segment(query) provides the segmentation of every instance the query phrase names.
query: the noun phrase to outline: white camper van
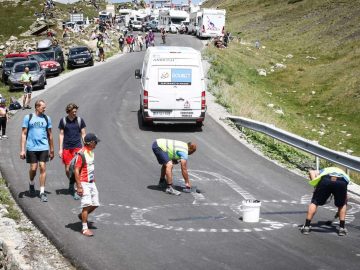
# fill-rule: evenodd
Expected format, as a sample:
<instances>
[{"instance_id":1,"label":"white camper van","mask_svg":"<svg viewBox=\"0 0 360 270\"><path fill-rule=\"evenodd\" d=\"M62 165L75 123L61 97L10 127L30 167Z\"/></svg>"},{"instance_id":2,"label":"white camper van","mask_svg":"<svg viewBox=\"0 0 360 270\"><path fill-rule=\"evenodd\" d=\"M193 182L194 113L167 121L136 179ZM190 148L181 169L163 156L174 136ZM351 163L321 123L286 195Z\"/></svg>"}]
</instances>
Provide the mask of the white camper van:
<instances>
[{"instance_id":1,"label":"white camper van","mask_svg":"<svg viewBox=\"0 0 360 270\"><path fill-rule=\"evenodd\" d=\"M165 46L161 47L150 47L146 52L142 68L135 71L135 78L141 78L140 103L140 111L143 124L154 123L192 123L198 126L202 126L205 116L206 107L205 90L205 84L200 52L192 48L186 47L176 47Z\"/></svg>"},{"instance_id":2,"label":"white camper van","mask_svg":"<svg viewBox=\"0 0 360 270\"><path fill-rule=\"evenodd\" d=\"M195 33L197 37L204 38L215 37L224 35L225 21L226 10L208 9L204 8L190 15L190 24L189 29Z\"/></svg>"},{"instance_id":3,"label":"white camper van","mask_svg":"<svg viewBox=\"0 0 360 270\"><path fill-rule=\"evenodd\" d=\"M184 21L188 21L189 19L189 15L186 11L180 10L175 10L172 9L168 10L163 10L159 12L159 20L158 29L159 29L163 28L168 32L176 33L180 28L181 22Z\"/></svg>"}]
</instances>

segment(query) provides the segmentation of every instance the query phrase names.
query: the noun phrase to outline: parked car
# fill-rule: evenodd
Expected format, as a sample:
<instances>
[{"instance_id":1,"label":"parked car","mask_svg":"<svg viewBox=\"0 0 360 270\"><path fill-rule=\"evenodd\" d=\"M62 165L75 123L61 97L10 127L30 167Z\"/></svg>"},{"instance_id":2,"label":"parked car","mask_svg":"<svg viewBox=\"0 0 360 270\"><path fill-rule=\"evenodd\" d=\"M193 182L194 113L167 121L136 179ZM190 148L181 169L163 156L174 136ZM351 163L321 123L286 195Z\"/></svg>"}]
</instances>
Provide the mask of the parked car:
<instances>
[{"instance_id":1,"label":"parked car","mask_svg":"<svg viewBox=\"0 0 360 270\"><path fill-rule=\"evenodd\" d=\"M56 76L60 74L62 72L61 65L57 62L53 60L49 59L49 58L46 54L39 52L22 52L20 53L15 53L6 55L6 58L20 57L27 58L26 60L35 60L39 62L41 68L45 70L47 76L55 75Z\"/></svg>"},{"instance_id":2,"label":"parked car","mask_svg":"<svg viewBox=\"0 0 360 270\"><path fill-rule=\"evenodd\" d=\"M38 42L37 49L38 52L41 52L45 54L48 58L48 59L53 60L59 63L62 69L63 70L64 70L65 62L65 60L63 52L61 46L59 45L54 46L52 43L52 41L48 39L46 39Z\"/></svg>"},{"instance_id":3,"label":"parked car","mask_svg":"<svg viewBox=\"0 0 360 270\"><path fill-rule=\"evenodd\" d=\"M8 78L15 63L22 61L26 61L28 59L24 57L13 57L11 58L4 58L3 62L1 64L1 69L2 69L0 74L1 78L1 81L6 84L8 83Z\"/></svg>"},{"instance_id":4,"label":"parked car","mask_svg":"<svg viewBox=\"0 0 360 270\"><path fill-rule=\"evenodd\" d=\"M149 31L150 29L154 32L158 31L158 22L157 20L154 20L150 21L150 25L149 23L150 28Z\"/></svg>"},{"instance_id":5,"label":"parked car","mask_svg":"<svg viewBox=\"0 0 360 270\"><path fill-rule=\"evenodd\" d=\"M29 60L27 61L17 62L13 67L11 71L11 73L8 79L9 87L9 91L15 90L18 89L23 89L23 85L20 81L21 75L24 73L25 67L28 67L31 75L31 79L33 87L36 88L44 89L44 88L46 84L46 75L44 70L40 68L40 64L37 61L33 60Z\"/></svg>"},{"instance_id":6,"label":"parked car","mask_svg":"<svg viewBox=\"0 0 360 270\"><path fill-rule=\"evenodd\" d=\"M131 27L132 25L132 30L134 30L141 31L143 27L143 26L141 21L132 21Z\"/></svg>"},{"instance_id":7,"label":"parked car","mask_svg":"<svg viewBox=\"0 0 360 270\"><path fill-rule=\"evenodd\" d=\"M40 66L44 71L45 69L46 76L52 76L50 75L58 76L62 71L63 70L60 64L56 61L50 59L45 53L36 52L34 53L30 53L28 58L30 59L28 60L35 60L39 62Z\"/></svg>"},{"instance_id":8,"label":"parked car","mask_svg":"<svg viewBox=\"0 0 360 270\"><path fill-rule=\"evenodd\" d=\"M68 58L67 65L69 69L77 67L89 66L93 66L94 65L94 61L92 53L92 51L90 51L88 47L84 46L76 46L78 47L73 47L69 49L69 53L67 54Z\"/></svg>"}]
</instances>

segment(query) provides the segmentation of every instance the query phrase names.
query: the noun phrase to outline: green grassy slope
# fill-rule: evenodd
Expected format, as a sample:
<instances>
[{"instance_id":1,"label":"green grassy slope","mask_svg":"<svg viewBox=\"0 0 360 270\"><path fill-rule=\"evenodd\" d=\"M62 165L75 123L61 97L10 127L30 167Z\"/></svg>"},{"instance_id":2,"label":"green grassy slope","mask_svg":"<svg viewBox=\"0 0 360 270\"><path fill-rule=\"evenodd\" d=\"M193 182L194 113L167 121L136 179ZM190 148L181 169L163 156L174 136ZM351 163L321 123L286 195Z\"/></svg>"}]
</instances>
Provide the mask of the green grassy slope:
<instances>
[{"instance_id":1,"label":"green grassy slope","mask_svg":"<svg viewBox=\"0 0 360 270\"><path fill-rule=\"evenodd\" d=\"M325 0L305 0L301 1L281 0L217 0L208 0L204 6L223 8L227 9L227 29L235 36L240 35L241 42L233 41L228 49L220 50L209 46L208 53L213 65L210 73L213 80L212 90L218 98L233 114L271 123L306 138L318 141L323 145L338 151L346 151L360 157L360 29L360 6L358 1L348 0L337 1ZM276 62L286 65L286 69L277 69L273 72L269 72ZM267 76L258 76L257 68L267 69ZM254 45L256 40L260 41L261 47L258 51ZM274 111L282 109L283 115Z\"/></svg>"}]
</instances>

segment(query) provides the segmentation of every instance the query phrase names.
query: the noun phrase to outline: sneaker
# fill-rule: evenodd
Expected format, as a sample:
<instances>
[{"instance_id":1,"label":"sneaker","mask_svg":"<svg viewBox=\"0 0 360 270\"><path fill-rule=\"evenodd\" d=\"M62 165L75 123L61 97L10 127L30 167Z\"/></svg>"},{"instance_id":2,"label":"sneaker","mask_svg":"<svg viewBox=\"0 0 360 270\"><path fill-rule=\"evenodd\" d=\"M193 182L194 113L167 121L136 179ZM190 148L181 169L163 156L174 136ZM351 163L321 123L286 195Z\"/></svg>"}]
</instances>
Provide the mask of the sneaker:
<instances>
[{"instance_id":1,"label":"sneaker","mask_svg":"<svg viewBox=\"0 0 360 270\"><path fill-rule=\"evenodd\" d=\"M26 107L27 109L31 109L32 107L28 105Z\"/></svg>"},{"instance_id":2,"label":"sneaker","mask_svg":"<svg viewBox=\"0 0 360 270\"><path fill-rule=\"evenodd\" d=\"M94 236L93 232L89 229L84 229L86 230L82 230L82 234L85 236L90 237Z\"/></svg>"},{"instance_id":3,"label":"sneaker","mask_svg":"<svg viewBox=\"0 0 360 270\"><path fill-rule=\"evenodd\" d=\"M179 196L180 194L181 196L181 192L180 192L176 190L171 186L170 186L166 188L166 193Z\"/></svg>"},{"instance_id":4,"label":"sneaker","mask_svg":"<svg viewBox=\"0 0 360 270\"><path fill-rule=\"evenodd\" d=\"M303 225L301 229L301 233L305 235L308 235L310 232L311 227L309 226L307 226Z\"/></svg>"},{"instance_id":5,"label":"sneaker","mask_svg":"<svg viewBox=\"0 0 360 270\"><path fill-rule=\"evenodd\" d=\"M81 198L76 191L74 191L73 198L75 200L79 200Z\"/></svg>"},{"instance_id":6,"label":"sneaker","mask_svg":"<svg viewBox=\"0 0 360 270\"><path fill-rule=\"evenodd\" d=\"M341 228L341 226L338 230L338 235L341 236L345 236L347 233L347 229L345 228Z\"/></svg>"},{"instance_id":7,"label":"sneaker","mask_svg":"<svg viewBox=\"0 0 360 270\"><path fill-rule=\"evenodd\" d=\"M3 140L4 139L7 139L9 137L6 135L2 135Z\"/></svg>"},{"instance_id":8,"label":"sneaker","mask_svg":"<svg viewBox=\"0 0 360 270\"><path fill-rule=\"evenodd\" d=\"M159 181L159 185L158 183L159 188L164 189L167 187L167 184L165 179L163 178L162 177Z\"/></svg>"},{"instance_id":9,"label":"sneaker","mask_svg":"<svg viewBox=\"0 0 360 270\"><path fill-rule=\"evenodd\" d=\"M29 192L30 196L35 196L36 192L35 189L35 185L33 185L29 184Z\"/></svg>"},{"instance_id":10,"label":"sneaker","mask_svg":"<svg viewBox=\"0 0 360 270\"><path fill-rule=\"evenodd\" d=\"M43 202L48 202L48 199L46 194L45 193L41 193L40 196L40 200Z\"/></svg>"}]
</instances>

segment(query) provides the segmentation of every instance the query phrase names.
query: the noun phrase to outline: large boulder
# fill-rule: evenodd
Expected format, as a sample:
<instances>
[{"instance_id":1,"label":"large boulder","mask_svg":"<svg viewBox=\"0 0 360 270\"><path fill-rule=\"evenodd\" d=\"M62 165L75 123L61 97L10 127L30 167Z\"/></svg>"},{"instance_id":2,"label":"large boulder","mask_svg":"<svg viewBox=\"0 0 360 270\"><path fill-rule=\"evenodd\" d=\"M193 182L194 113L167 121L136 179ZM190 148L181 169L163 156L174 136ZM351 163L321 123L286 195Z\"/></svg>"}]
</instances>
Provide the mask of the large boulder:
<instances>
[{"instance_id":1,"label":"large boulder","mask_svg":"<svg viewBox=\"0 0 360 270\"><path fill-rule=\"evenodd\" d=\"M11 36L9 39L9 41L15 41L19 39L15 36Z\"/></svg>"}]
</instances>

